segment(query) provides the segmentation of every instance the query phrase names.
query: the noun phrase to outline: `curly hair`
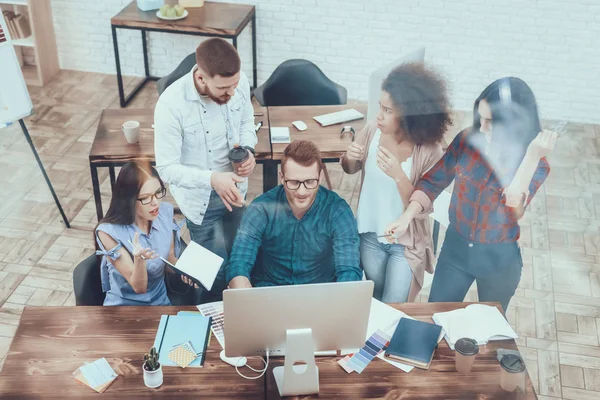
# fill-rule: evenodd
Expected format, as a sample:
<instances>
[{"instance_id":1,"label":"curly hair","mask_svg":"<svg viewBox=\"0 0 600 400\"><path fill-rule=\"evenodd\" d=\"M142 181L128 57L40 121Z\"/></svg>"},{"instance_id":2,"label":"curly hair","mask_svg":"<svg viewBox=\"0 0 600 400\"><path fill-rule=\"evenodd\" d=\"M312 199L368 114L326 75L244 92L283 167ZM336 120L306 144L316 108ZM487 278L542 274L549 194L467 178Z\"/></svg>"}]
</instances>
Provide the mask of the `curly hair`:
<instances>
[{"instance_id":1,"label":"curly hair","mask_svg":"<svg viewBox=\"0 0 600 400\"><path fill-rule=\"evenodd\" d=\"M452 125L446 81L437 72L421 63L405 63L393 69L383 82L381 89L389 94L394 105L401 115L401 123L407 135L418 145L435 143L441 140L448 127Z\"/></svg>"}]
</instances>

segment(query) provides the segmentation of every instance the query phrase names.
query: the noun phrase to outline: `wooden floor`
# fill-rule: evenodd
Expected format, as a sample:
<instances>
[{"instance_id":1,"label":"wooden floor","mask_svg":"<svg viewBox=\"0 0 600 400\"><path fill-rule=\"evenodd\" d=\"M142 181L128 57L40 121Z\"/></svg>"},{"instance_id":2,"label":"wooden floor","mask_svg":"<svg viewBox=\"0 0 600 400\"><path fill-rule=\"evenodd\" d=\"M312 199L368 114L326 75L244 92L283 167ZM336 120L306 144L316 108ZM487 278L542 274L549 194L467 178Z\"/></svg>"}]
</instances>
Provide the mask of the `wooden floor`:
<instances>
[{"instance_id":1,"label":"wooden floor","mask_svg":"<svg viewBox=\"0 0 600 400\"><path fill-rule=\"evenodd\" d=\"M0 369L18 324L21 311L27 305L74 305L71 274L75 264L93 252L92 230L96 221L87 159L101 110L118 107L115 76L63 70L58 78L44 88L30 88L36 114L26 121L36 146L73 227L66 230L32 154L18 126L0 129L0 285ZM600 390L600 126L569 123L567 135L559 140L555 153L551 156L552 172L546 184L535 199L522 224L522 244L525 264L519 289L508 310L508 318L520 336L518 343L540 399L599 399ZM337 165L330 165L329 169L336 190L355 208L357 204L357 176L344 175ZM150 84L140 93L130 107L135 108L153 107L157 98L155 84ZM250 198L254 198L262 187L260 166L251 180ZM110 197L108 171L101 171L105 211ZM467 124L464 115L455 124L455 130ZM419 299L426 302L428 291L426 287ZM476 301L476 294L472 289L467 298ZM129 89L135 82L126 79Z\"/></svg>"}]
</instances>

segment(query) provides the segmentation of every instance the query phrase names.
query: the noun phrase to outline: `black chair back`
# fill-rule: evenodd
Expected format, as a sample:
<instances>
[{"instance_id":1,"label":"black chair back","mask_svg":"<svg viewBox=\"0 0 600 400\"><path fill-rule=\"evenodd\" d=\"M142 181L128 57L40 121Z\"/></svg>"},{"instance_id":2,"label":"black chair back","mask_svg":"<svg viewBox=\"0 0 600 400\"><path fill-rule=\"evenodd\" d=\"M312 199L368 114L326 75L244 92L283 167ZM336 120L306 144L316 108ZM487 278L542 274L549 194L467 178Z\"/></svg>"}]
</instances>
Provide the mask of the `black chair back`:
<instances>
[{"instance_id":1,"label":"black chair back","mask_svg":"<svg viewBox=\"0 0 600 400\"><path fill-rule=\"evenodd\" d=\"M99 257L94 254L92 254L77 265L73 272L73 283L76 302L76 306L102 306L106 295L102 290L100 270Z\"/></svg>"},{"instance_id":2,"label":"black chair back","mask_svg":"<svg viewBox=\"0 0 600 400\"><path fill-rule=\"evenodd\" d=\"M254 91L254 95L262 106L289 106L312 105L341 105L347 103L347 90L329 79L315 64L307 60L299 59L292 59L280 64L266 82Z\"/></svg>"},{"instance_id":3,"label":"black chair back","mask_svg":"<svg viewBox=\"0 0 600 400\"><path fill-rule=\"evenodd\" d=\"M193 67L196 63L196 57L195 53L192 53L184 58L184 59L178 66L174 71L160 79L157 83L157 90L160 96L164 91L164 90L174 82L186 74L190 72Z\"/></svg>"}]
</instances>

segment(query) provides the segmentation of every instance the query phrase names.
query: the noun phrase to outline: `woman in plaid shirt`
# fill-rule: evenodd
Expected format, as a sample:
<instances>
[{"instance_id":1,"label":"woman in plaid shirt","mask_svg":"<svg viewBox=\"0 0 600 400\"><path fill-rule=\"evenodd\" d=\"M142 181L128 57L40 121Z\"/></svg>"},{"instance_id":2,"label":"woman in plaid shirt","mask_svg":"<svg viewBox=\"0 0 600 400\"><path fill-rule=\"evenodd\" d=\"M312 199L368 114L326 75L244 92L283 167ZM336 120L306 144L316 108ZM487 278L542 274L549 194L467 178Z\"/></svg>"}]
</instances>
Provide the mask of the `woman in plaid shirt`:
<instances>
[{"instance_id":1,"label":"woman in plaid shirt","mask_svg":"<svg viewBox=\"0 0 600 400\"><path fill-rule=\"evenodd\" d=\"M445 302L462 301L474 280L477 284L479 300L500 302L505 311L520 281L522 262L521 252L518 243L520 232L518 221L523 215L525 209L550 172L546 157L554 147L557 135L550 131L542 131L535 97L528 85L519 78L501 78L489 85L475 101L473 125L458 134L442 158L417 184L405 213L388 227L388 231L396 237L402 234L411 221L421 212L431 211L433 201L454 180L454 188L449 212L450 222L436 268L429 299L430 302Z\"/></svg>"}]
</instances>

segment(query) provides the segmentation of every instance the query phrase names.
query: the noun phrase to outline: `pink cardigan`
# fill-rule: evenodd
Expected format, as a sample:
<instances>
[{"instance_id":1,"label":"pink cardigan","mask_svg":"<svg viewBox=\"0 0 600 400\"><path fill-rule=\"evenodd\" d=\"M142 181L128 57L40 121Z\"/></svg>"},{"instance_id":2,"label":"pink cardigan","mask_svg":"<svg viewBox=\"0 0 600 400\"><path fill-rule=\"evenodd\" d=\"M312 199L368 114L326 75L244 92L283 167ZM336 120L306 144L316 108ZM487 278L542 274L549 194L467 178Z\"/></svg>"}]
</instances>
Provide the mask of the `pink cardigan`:
<instances>
[{"instance_id":1,"label":"pink cardigan","mask_svg":"<svg viewBox=\"0 0 600 400\"><path fill-rule=\"evenodd\" d=\"M418 215L409 226L408 231L398 238L398 242L405 246L405 256L413 273L413 277L408 298L409 302L413 302L423 286L424 271L433 273L434 260L432 239L428 214L433 210L429 210ZM412 166L410 180L414 187L422 176L441 159L443 152L441 144L415 146L412 156ZM356 135L355 142L364 146L367 158L370 144L377 129L376 123L369 123ZM345 160L345 154L339 162L346 173L353 174L362 170L360 190L365 177L363 162L359 161L356 168L350 170L350 166Z\"/></svg>"}]
</instances>

